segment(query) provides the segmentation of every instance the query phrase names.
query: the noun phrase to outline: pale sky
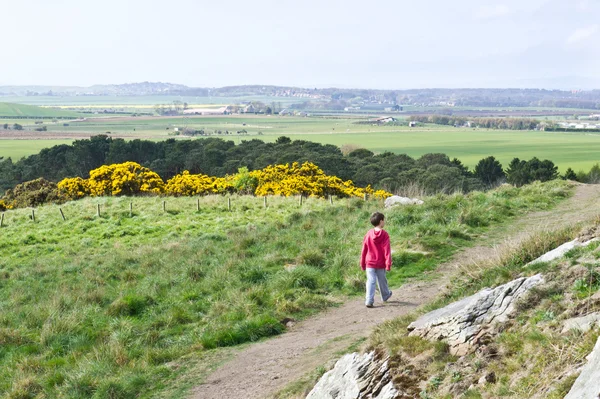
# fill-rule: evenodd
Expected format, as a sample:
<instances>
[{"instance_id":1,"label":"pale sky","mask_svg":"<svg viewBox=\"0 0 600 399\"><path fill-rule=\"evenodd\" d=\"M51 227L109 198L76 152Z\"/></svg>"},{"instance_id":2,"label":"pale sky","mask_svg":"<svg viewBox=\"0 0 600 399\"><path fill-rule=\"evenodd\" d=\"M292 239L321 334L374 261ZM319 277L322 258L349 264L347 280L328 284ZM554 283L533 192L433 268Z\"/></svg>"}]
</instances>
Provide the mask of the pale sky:
<instances>
[{"instance_id":1,"label":"pale sky","mask_svg":"<svg viewBox=\"0 0 600 399\"><path fill-rule=\"evenodd\" d=\"M394 89L434 87L521 87L600 88L600 0L373 0L369 1L343 0L254 0L198 1L112 0L97 1L65 0L0 0L1 21L0 26L0 85L88 85L150 81L178 83L199 87L216 87L245 84L266 84L311 87L342 87Z\"/></svg>"}]
</instances>

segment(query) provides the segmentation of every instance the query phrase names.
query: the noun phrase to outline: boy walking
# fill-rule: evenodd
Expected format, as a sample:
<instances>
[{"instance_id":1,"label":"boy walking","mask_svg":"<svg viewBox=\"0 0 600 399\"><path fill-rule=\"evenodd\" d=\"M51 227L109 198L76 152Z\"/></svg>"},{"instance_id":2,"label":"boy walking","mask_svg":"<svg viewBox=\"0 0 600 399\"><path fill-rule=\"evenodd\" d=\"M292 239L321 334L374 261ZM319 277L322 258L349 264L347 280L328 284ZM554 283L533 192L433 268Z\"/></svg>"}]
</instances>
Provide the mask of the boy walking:
<instances>
[{"instance_id":1,"label":"boy walking","mask_svg":"<svg viewBox=\"0 0 600 399\"><path fill-rule=\"evenodd\" d=\"M378 283L382 300L385 302L392 296L392 291L389 290L385 272L391 270L392 261L391 257L390 240L388 233L383 228L385 224L384 215L378 212L376 212L371 215L370 221L374 228L368 231L364 238L363 243L360 264L363 271L366 271L367 278L366 289L366 307L372 308L374 303L375 289L375 283Z\"/></svg>"}]
</instances>

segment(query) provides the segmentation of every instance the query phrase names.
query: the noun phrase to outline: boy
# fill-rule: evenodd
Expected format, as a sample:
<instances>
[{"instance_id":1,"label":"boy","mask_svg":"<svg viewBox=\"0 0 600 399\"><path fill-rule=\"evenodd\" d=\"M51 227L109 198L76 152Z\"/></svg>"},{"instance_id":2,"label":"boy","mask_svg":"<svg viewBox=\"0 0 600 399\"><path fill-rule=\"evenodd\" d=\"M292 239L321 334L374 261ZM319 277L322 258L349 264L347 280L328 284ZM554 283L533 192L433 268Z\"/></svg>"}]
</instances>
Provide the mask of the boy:
<instances>
[{"instance_id":1,"label":"boy","mask_svg":"<svg viewBox=\"0 0 600 399\"><path fill-rule=\"evenodd\" d=\"M392 296L392 291L389 290L386 275L386 271L390 271L392 263L389 234L383 228L385 224L384 215L378 212L376 212L371 215L370 221L374 228L368 231L364 238L360 263L362 270L366 272L367 277L366 290L366 300L365 304L368 309L373 307L375 292L375 281L377 280L379 287L382 300L385 302Z\"/></svg>"}]
</instances>

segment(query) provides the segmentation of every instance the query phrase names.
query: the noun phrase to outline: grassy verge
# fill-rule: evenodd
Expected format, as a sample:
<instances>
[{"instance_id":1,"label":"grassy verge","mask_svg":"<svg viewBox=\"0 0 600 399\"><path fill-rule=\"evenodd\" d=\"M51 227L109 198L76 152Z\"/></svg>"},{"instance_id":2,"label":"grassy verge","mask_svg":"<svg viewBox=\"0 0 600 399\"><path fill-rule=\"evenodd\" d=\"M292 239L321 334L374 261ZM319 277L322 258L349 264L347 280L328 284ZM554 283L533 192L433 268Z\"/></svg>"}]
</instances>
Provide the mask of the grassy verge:
<instances>
[{"instance_id":1,"label":"grassy verge","mask_svg":"<svg viewBox=\"0 0 600 399\"><path fill-rule=\"evenodd\" d=\"M335 303L340 297L363 292L364 278L357 264L360 245L371 212L380 208L382 203L357 200L338 201L333 205L313 198L300 207L295 199L269 198L269 209L262 208L262 199L235 196L231 213L224 197L203 198L197 212L195 198L166 199L166 213L162 209L162 198L95 198L62 205L67 220L63 222L57 206L38 207L34 224L30 210L7 211L0 240L0 392L11 397L94 397L129 398L172 389L171 380L183 381L195 354L209 354L212 349L253 341L284 331L281 321L287 318L299 319ZM474 237L524 211L548 208L570 195L571 188L561 181L515 189L507 187L485 194L441 196L428 199L425 205L399 208L387 212L387 228L393 239L395 269L389 278L394 286L432 269L459 248L471 244ZM98 202L101 206L101 217L96 216ZM134 204L132 217L129 213L130 200Z\"/></svg>"}]
</instances>

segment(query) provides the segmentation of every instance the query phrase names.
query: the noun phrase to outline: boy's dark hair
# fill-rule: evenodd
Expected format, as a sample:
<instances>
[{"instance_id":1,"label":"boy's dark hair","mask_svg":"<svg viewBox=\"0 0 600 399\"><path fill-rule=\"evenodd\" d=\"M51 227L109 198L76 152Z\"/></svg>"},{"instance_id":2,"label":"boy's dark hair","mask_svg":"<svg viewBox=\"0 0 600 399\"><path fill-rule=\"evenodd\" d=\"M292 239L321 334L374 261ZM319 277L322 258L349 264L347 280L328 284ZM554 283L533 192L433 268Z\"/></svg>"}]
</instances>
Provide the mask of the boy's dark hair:
<instances>
[{"instance_id":1,"label":"boy's dark hair","mask_svg":"<svg viewBox=\"0 0 600 399\"><path fill-rule=\"evenodd\" d=\"M376 227L379 226L380 223L383 219L384 221L384 216L382 213L378 212L375 212L371 215L370 220L371 224Z\"/></svg>"}]
</instances>

